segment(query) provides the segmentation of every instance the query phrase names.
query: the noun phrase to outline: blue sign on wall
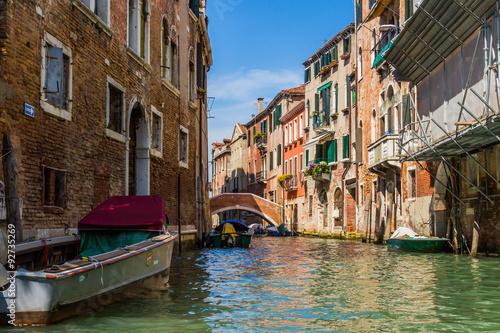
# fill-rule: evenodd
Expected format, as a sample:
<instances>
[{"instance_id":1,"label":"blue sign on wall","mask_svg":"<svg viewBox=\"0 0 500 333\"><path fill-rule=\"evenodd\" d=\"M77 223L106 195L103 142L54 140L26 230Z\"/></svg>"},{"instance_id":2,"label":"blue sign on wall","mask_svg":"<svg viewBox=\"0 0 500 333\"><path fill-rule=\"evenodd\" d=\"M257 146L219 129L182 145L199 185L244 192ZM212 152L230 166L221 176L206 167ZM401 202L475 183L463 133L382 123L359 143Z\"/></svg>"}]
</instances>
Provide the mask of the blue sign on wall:
<instances>
[{"instance_id":1,"label":"blue sign on wall","mask_svg":"<svg viewBox=\"0 0 500 333\"><path fill-rule=\"evenodd\" d=\"M25 103L24 106L24 111L25 115L27 115L33 117L35 116L35 110L34 106L28 105L30 104Z\"/></svg>"}]
</instances>

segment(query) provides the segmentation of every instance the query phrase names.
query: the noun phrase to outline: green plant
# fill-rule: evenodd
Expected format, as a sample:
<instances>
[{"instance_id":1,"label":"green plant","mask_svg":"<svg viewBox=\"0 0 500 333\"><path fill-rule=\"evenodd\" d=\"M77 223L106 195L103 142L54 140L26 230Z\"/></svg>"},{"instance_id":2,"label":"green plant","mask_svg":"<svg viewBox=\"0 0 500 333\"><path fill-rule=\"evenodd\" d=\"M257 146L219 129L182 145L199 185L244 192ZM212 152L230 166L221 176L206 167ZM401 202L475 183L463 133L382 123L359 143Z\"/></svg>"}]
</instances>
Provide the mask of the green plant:
<instances>
[{"instance_id":1,"label":"green plant","mask_svg":"<svg viewBox=\"0 0 500 333\"><path fill-rule=\"evenodd\" d=\"M327 163L323 161L317 164L313 164L309 165L309 167L304 170L303 171L304 176L315 176L324 173L330 174L330 170Z\"/></svg>"},{"instance_id":2,"label":"green plant","mask_svg":"<svg viewBox=\"0 0 500 333\"><path fill-rule=\"evenodd\" d=\"M290 174L284 174L280 176L277 179L280 184L281 184L286 181L292 178L292 175Z\"/></svg>"},{"instance_id":3,"label":"green plant","mask_svg":"<svg viewBox=\"0 0 500 333\"><path fill-rule=\"evenodd\" d=\"M266 136L266 134L264 133L259 133L261 132L257 133L252 137L255 139L260 139L260 138L264 139Z\"/></svg>"},{"instance_id":4,"label":"green plant","mask_svg":"<svg viewBox=\"0 0 500 333\"><path fill-rule=\"evenodd\" d=\"M206 93L206 90L202 88L197 88L197 92L202 93Z\"/></svg>"},{"instance_id":5,"label":"green plant","mask_svg":"<svg viewBox=\"0 0 500 333\"><path fill-rule=\"evenodd\" d=\"M315 116L319 114L319 111L315 110L316 111L312 111L312 115Z\"/></svg>"}]
</instances>

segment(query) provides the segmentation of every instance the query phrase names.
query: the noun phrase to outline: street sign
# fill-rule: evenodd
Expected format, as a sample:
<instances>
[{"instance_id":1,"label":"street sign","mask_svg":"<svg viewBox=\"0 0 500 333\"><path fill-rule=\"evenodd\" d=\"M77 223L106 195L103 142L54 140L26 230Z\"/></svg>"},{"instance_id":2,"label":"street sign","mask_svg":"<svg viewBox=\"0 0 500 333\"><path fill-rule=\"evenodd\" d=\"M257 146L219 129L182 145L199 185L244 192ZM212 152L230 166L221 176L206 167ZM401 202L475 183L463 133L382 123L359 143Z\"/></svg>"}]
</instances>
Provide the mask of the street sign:
<instances>
[{"instance_id":1,"label":"street sign","mask_svg":"<svg viewBox=\"0 0 500 333\"><path fill-rule=\"evenodd\" d=\"M34 106L28 105L30 104L25 103L24 106L24 111L25 115L27 115L33 117L35 116L35 110Z\"/></svg>"}]
</instances>

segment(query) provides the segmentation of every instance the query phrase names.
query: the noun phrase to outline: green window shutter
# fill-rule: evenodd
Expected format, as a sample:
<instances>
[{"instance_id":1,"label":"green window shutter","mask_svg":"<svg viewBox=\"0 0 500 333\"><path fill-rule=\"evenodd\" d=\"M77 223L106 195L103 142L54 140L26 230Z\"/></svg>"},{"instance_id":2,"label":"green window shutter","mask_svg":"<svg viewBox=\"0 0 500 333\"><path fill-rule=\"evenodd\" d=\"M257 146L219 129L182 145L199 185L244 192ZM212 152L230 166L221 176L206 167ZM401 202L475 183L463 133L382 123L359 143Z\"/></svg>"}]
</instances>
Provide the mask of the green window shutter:
<instances>
[{"instance_id":1,"label":"green window shutter","mask_svg":"<svg viewBox=\"0 0 500 333\"><path fill-rule=\"evenodd\" d=\"M343 159L345 159L349 158L349 134L346 134L343 138Z\"/></svg>"},{"instance_id":2,"label":"green window shutter","mask_svg":"<svg viewBox=\"0 0 500 333\"><path fill-rule=\"evenodd\" d=\"M348 74L346 77L346 91L348 107L350 106L350 98L349 94L350 90L350 77Z\"/></svg>"},{"instance_id":3,"label":"green window shutter","mask_svg":"<svg viewBox=\"0 0 500 333\"><path fill-rule=\"evenodd\" d=\"M315 107L314 111L319 111L320 98L319 94L315 94Z\"/></svg>"},{"instance_id":4,"label":"green window shutter","mask_svg":"<svg viewBox=\"0 0 500 333\"><path fill-rule=\"evenodd\" d=\"M333 149L332 147L333 151L332 153L333 157L333 161L335 162L338 161L337 153L337 149L338 143L337 139L334 139L333 142Z\"/></svg>"},{"instance_id":5,"label":"green window shutter","mask_svg":"<svg viewBox=\"0 0 500 333\"><path fill-rule=\"evenodd\" d=\"M408 95L404 95L402 99L403 123L403 128L411 123L411 102L410 100L411 96L407 94Z\"/></svg>"},{"instance_id":6,"label":"green window shutter","mask_svg":"<svg viewBox=\"0 0 500 333\"><path fill-rule=\"evenodd\" d=\"M253 136L255 136L256 132L256 126L254 126L253 129ZM255 144L256 139L254 137L253 141Z\"/></svg>"},{"instance_id":7,"label":"green window shutter","mask_svg":"<svg viewBox=\"0 0 500 333\"><path fill-rule=\"evenodd\" d=\"M336 143L335 141L332 141L328 142L328 155L327 160L328 158L328 163L335 162L336 160L336 154L335 149Z\"/></svg>"},{"instance_id":8,"label":"green window shutter","mask_svg":"<svg viewBox=\"0 0 500 333\"><path fill-rule=\"evenodd\" d=\"M249 148L251 143L250 136L250 131L247 131L247 144Z\"/></svg>"},{"instance_id":9,"label":"green window shutter","mask_svg":"<svg viewBox=\"0 0 500 333\"><path fill-rule=\"evenodd\" d=\"M305 162L306 166L309 165L309 150L308 148L305 152Z\"/></svg>"},{"instance_id":10,"label":"green window shutter","mask_svg":"<svg viewBox=\"0 0 500 333\"><path fill-rule=\"evenodd\" d=\"M323 145L319 144L317 145L316 146L315 159L315 163L316 163L320 162L318 160L322 158L323 156L322 157L323 149Z\"/></svg>"},{"instance_id":11,"label":"green window shutter","mask_svg":"<svg viewBox=\"0 0 500 333\"><path fill-rule=\"evenodd\" d=\"M271 150L270 155L270 163L269 161L270 165L270 171L274 170L273 169L273 153Z\"/></svg>"},{"instance_id":12,"label":"green window shutter","mask_svg":"<svg viewBox=\"0 0 500 333\"><path fill-rule=\"evenodd\" d=\"M413 8L413 0L406 0L405 12L406 12L405 19L407 20L411 17Z\"/></svg>"},{"instance_id":13,"label":"green window shutter","mask_svg":"<svg viewBox=\"0 0 500 333\"><path fill-rule=\"evenodd\" d=\"M271 113L269 117L269 133L272 133L273 129L273 121L274 113Z\"/></svg>"},{"instance_id":14,"label":"green window shutter","mask_svg":"<svg viewBox=\"0 0 500 333\"><path fill-rule=\"evenodd\" d=\"M281 144L279 144L277 148L277 158L276 163L277 161L277 166L280 166L281 164Z\"/></svg>"}]
</instances>

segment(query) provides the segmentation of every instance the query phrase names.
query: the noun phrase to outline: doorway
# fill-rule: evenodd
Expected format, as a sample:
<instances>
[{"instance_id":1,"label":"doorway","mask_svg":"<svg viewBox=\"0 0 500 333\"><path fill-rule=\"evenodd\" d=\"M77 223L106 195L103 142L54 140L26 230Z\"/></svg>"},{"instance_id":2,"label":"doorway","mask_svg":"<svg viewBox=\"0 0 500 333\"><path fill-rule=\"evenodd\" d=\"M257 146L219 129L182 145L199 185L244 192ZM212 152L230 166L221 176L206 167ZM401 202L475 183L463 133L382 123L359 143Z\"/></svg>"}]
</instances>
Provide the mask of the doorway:
<instances>
[{"instance_id":1,"label":"doorway","mask_svg":"<svg viewBox=\"0 0 500 333\"><path fill-rule=\"evenodd\" d=\"M150 166L149 143L149 135L146 116L144 108L139 102L135 102L130 113L128 130L129 144L128 166L129 170L128 177L128 195L149 195L150 189Z\"/></svg>"}]
</instances>

